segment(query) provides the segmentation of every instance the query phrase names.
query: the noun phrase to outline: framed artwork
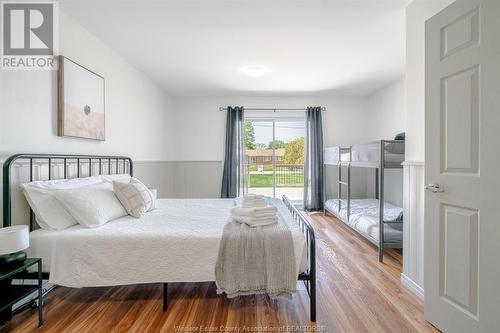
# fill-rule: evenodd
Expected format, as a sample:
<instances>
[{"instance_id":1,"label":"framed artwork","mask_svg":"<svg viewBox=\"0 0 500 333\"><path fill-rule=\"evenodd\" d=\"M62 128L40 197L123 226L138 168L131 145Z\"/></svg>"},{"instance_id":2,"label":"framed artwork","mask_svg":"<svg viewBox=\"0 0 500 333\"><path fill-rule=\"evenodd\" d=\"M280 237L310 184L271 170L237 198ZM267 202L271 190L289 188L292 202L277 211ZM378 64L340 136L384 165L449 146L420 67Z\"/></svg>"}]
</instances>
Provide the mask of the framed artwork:
<instances>
[{"instance_id":1,"label":"framed artwork","mask_svg":"<svg viewBox=\"0 0 500 333\"><path fill-rule=\"evenodd\" d=\"M105 141L105 81L103 77L67 58L63 56L59 56L58 81L58 135L62 136L82 138Z\"/></svg>"}]
</instances>

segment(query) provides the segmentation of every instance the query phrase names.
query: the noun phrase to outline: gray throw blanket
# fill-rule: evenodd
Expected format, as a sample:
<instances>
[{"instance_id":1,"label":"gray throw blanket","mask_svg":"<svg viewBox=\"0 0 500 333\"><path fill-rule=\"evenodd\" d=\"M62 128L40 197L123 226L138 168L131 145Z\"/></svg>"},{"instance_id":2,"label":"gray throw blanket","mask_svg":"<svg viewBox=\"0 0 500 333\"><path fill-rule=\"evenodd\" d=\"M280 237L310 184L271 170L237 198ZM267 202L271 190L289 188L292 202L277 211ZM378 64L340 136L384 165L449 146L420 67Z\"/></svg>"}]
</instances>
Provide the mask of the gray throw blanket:
<instances>
[{"instance_id":1,"label":"gray throw blanket","mask_svg":"<svg viewBox=\"0 0 500 333\"><path fill-rule=\"evenodd\" d=\"M238 296L267 293L272 298L284 297L291 298L296 289L297 277L296 262L292 234L283 218L279 216L278 223L266 226L252 227L232 221L227 224L224 229L219 249L218 257L215 269L215 274L218 294L226 293L228 298L233 298Z\"/></svg>"}]
</instances>

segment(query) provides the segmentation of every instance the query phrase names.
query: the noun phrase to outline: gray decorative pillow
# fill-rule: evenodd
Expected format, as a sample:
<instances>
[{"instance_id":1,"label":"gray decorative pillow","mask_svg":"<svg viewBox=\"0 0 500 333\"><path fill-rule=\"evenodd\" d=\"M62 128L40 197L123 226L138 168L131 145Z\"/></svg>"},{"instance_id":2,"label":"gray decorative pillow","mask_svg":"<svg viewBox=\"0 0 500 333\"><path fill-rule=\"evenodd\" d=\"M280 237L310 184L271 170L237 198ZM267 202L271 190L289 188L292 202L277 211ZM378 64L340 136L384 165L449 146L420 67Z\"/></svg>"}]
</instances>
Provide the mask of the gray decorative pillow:
<instances>
[{"instance_id":1,"label":"gray decorative pillow","mask_svg":"<svg viewBox=\"0 0 500 333\"><path fill-rule=\"evenodd\" d=\"M155 197L151 191L141 182L135 178L131 178L129 182L113 181L113 190L116 196L124 207L128 214L134 217L139 218L149 211L155 208Z\"/></svg>"},{"instance_id":2,"label":"gray decorative pillow","mask_svg":"<svg viewBox=\"0 0 500 333\"><path fill-rule=\"evenodd\" d=\"M400 140L402 141L401 142L395 143L390 143L385 146L386 151L393 154L404 154L405 152L405 141Z\"/></svg>"}]
</instances>

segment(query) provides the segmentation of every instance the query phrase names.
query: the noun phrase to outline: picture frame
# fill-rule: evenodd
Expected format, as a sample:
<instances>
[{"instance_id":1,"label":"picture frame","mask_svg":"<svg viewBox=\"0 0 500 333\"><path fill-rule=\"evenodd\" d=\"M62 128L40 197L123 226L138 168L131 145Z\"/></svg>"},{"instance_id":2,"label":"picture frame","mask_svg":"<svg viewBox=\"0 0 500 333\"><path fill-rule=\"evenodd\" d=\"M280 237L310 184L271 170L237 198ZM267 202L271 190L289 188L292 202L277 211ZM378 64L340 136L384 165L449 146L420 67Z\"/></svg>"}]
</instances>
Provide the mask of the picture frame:
<instances>
[{"instance_id":1,"label":"picture frame","mask_svg":"<svg viewBox=\"0 0 500 333\"><path fill-rule=\"evenodd\" d=\"M104 77L87 68L64 56L58 56L58 136L82 138L100 141L105 141L105 81Z\"/></svg>"}]
</instances>

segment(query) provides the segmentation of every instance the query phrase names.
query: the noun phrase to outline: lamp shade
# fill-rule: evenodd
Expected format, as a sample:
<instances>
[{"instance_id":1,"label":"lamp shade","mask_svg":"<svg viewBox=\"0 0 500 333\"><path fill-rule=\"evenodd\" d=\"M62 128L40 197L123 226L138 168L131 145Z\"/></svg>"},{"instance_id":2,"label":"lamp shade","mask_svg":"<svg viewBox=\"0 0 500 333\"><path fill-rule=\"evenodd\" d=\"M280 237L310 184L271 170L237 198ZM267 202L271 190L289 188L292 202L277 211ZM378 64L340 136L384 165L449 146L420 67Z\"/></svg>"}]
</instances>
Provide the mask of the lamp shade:
<instances>
[{"instance_id":1,"label":"lamp shade","mask_svg":"<svg viewBox=\"0 0 500 333\"><path fill-rule=\"evenodd\" d=\"M29 230L28 226L24 225L18 225L2 228L0 228L0 255L4 255L21 251L29 247Z\"/></svg>"}]
</instances>

